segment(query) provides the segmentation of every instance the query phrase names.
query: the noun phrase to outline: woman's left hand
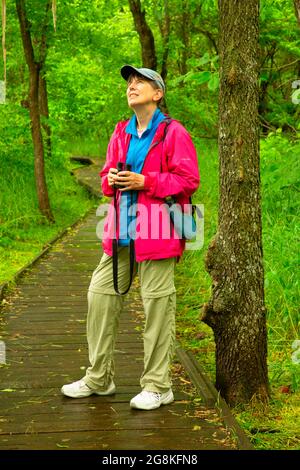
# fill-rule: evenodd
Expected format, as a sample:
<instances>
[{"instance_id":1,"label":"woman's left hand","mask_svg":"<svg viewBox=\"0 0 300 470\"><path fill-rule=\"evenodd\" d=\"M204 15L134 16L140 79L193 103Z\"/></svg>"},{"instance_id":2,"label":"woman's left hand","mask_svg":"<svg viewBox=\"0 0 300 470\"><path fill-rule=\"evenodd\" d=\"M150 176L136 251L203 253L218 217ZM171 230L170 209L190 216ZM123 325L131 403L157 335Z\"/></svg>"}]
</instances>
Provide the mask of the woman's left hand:
<instances>
[{"instance_id":1,"label":"woman's left hand","mask_svg":"<svg viewBox=\"0 0 300 470\"><path fill-rule=\"evenodd\" d=\"M145 176L141 174L136 173L129 171L119 171L118 174L114 176L114 182L122 186L122 189L119 189L121 192L131 190L140 190L144 189L144 184Z\"/></svg>"}]
</instances>

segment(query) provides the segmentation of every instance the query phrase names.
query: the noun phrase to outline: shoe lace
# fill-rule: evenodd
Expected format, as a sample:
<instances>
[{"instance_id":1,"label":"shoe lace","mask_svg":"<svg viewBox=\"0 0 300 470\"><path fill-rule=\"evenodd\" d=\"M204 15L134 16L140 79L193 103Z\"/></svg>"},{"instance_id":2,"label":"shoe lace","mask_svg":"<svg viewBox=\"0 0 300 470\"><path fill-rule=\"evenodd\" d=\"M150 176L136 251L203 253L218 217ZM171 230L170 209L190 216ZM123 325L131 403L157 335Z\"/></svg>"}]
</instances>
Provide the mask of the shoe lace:
<instances>
[{"instance_id":1,"label":"shoe lace","mask_svg":"<svg viewBox=\"0 0 300 470\"><path fill-rule=\"evenodd\" d=\"M161 396L162 395L158 392L144 391L141 393L144 393L146 395L150 394L156 401L159 401Z\"/></svg>"}]
</instances>

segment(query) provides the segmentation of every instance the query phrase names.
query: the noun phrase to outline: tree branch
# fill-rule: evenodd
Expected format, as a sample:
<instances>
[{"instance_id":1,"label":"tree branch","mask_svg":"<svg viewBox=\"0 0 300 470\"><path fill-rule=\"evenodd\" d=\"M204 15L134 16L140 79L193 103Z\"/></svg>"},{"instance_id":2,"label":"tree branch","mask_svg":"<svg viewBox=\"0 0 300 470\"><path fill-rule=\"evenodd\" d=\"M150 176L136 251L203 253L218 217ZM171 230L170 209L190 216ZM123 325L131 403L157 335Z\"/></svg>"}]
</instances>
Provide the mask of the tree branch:
<instances>
[{"instance_id":1,"label":"tree branch","mask_svg":"<svg viewBox=\"0 0 300 470\"><path fill-rule=\"evenodd\" d=\"M299 28L300 26L300 0L294 0L294 2L295 14L298 22Z\"/></svg>"},{"instance_id":2,"label":"tree branch","mask_svg":"<svg viewBox=\"0 0 300 470\"><path fill-rule=\"evenodd\" d=\"M30 29L30 24L27 17L26 11L25 0L16 0L16 8L19 20L22 40L25 56L26 61L29 68L32 69L36 67L36 65L32 43Z\"/></svg>"},{"instance_id":3,"label":"tree branch","mask_svg":"<svg viewBox=\"0 0 300 470\"><path fill-rule=\"evenodd\" d=\"M147 23L145 16L145 12L142 8L140 0L128 0L130 9L132 13L136 30L139 36L142 50L142 58L143 66L152 69L156 69L157 63L156 57L154 37L152 31Z\"/></svg>"},{"instance_id":4,"label":"tree branch","mask_svg":"<svg viewBox=\"0 0 300 470\"><path fill-rule=\"evenodd\" d=\"M44 21L42 26L42 30L40 46L40 51L39 59L41 67L41 69L45 62L47 53L47 38L48 22L49 24L48 18L48 14L50 10L52 1L48 0L46 7Z\"/></svg>"}]
</instances>

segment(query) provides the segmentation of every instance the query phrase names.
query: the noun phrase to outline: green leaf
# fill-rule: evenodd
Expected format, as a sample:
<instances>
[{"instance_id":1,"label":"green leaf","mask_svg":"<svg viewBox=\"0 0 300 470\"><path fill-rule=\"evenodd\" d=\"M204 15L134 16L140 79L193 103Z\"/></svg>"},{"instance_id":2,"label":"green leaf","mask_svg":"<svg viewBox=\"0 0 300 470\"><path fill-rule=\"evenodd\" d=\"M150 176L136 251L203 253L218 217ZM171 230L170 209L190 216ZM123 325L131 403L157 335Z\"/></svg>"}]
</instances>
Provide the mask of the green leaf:
<instances>
[{"instance_id":1,"label":"green leaf","mask_svg":"<svg viewBox=\"0 0 300 470\"><path fill-rule=\"evenodd\" d=\"M67 445L56 443L56 446L60 448L69 448L69 446Z\"/></svg>"},{"instance_id":2,"label":"green leaf","mask_svg":"<svg viewBox=\"0 0 300 470\"><path fill-rule=\"evenodd\" d=\"M198 84L202 84L207 82L210 80L211 76L211 72L207 71L203 71L201 72L192 72L187 74L184 80L184 82L194 81Z\"/></svg>"},{"instance_id":3,"label":"green leaf","mask_svg":"<svg viewBox=\"0 0 300 470\"><path fill-rule=\"evenodd\" d=\"M219 86L219 77L217 73L216 73L212 75L208 83L208 89L212 91L215 91Z\"/></svg>"}]
</instances>

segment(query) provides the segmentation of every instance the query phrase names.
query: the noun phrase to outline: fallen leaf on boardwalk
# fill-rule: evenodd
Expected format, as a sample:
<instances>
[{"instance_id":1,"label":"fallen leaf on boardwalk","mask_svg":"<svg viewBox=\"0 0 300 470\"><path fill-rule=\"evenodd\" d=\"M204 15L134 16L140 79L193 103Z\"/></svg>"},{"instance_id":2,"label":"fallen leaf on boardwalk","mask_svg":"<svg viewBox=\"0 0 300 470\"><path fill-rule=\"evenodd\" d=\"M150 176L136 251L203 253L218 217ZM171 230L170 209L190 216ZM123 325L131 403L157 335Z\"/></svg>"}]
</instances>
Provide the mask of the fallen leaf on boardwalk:
<instances>
[{"instance_id":1,"label":"fallen leaf on boardwalk","mask_svg":"<svg viewBox=\"0 0 300 470\"><path fill-rule=\"evenodd\" d=\"M191 382L186 380L181 377L179 377L180 381L184 382L182 383L190 384Z\"/></svg>"},{"instance_id":2,"label":"fallen leaf on boardwalk","mask_svg":"<svg viewBox=\"0 0 300 470\"><path fill-rule=\"evenodd\" d=\"M56 446L60 448L69 448L69 446L67 445L56 443Z\"/></svg>"},{"instance_id":3,"label":"fallen leaf on boardwalk","mask_svg":"<svg viewBox=\"0 0 300 470\"><path fill-rule=\"evenodd\" d=\"M50 402L51 400L38 401L34 400L28 400L24 403L38 404L42 404Z\"/></svg>"},{"instance_id":4,"label":"fallen leaf on boardwalk","mask_svg":"<svg viewBox=\"0 0 300 470\"><path fill-rule=\"evenodd\" d=\"M178 416L180 416L181 418L182 415L171 410L167 410L172 414Z\"/></svg>"},{"instance_id":5,"label":"fallen leaf on boardwalk","mask_svg":"<svg viewBox=\"0 0 300 470\"><path fill-rule=\"evenodd\" d=\"M17 390L13 389L4 389L0 390L0 392L14 392Z\"/></svg>"},{"instance_id":6,"label":"fallen leaf on boardwalk","mask_svg":"<svg viewBox=\"0 0 300 470\"><path fill-rule=\"evenodd\" d=\"M192 400L194 401L192 402L196 403L200 403L202 400L202 398L200 397L198 397Z\"/></svg>"},{"instance_id":7,"label":"fallen leaf on boardwalk","mask_svg":"<svg viewBox=\"0 0 300 470\"><path fill-rule=\"evenodd\" d=\"M204 417L211 416L211 411L209 410L195 410L194 413L194 417L199 417L203 418Z\"/></svg>"},{"instance_id":8,"label":"fallen leaf on boardwalk","mask_svg":"<svg viewBox=\"0 0 300 470\"><path fill-rule=\"evenodd\" d=\"M217 418L205 418L205 422L206 421L210 423L215 423L221 421L221 418L219 417L215 417Z\"/></svg>"},{"instance_id":9,"label":"fallen leaf on boardwalk","mask_svg":"<svg viewBox=\"0 0 300 470\"><path fill-rule=\"evenodd\" d=\"M196 425L193 427L193 431L196 431L201 430L201 426Z\"/></svg>"}]
</instances>

